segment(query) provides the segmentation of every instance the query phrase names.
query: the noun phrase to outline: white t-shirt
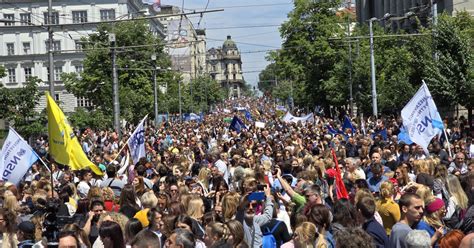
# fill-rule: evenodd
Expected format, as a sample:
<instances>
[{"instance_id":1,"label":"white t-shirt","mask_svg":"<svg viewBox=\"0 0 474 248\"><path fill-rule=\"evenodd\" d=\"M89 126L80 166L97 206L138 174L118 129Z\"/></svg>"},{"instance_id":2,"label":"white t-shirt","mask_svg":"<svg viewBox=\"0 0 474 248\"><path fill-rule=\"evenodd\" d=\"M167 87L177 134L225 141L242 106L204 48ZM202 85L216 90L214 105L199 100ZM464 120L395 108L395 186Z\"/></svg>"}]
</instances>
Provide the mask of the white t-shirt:
<instances>
[{"instance_id":1,"label":"white t-shirt","mask_svg":"<svg viewBox=\"0 0 474 248\"><path fill-rule=\"evenodd\" d=\"M78 185L77 186L77 191L78 191L80 196L82 197L86 197L87 196L90 189L90 187L88 183L84 181L80 181Z\"/></svg>"}]
</instances>

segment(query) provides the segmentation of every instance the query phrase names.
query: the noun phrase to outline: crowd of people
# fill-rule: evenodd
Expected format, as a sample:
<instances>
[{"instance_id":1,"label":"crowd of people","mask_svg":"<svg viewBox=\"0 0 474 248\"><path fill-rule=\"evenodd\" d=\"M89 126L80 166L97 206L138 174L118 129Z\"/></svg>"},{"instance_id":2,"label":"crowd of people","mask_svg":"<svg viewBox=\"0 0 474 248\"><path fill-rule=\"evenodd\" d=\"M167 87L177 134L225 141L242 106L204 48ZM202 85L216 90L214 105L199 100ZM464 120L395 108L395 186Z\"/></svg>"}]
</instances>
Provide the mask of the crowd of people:
<instances>
[{"instance_id":1,"label":"crowd of people","mask_svg":"<svg viewBox=\"0 0 474 248\"><path fill-rule=\"evenodd\" d=\"M72 171L65 165L57 164L48 154L48 137L39 137L33 146L51 168L51 172L39 164L34 164L19 186L4 181L0 183L0 226L2 247L102 247L109 248L132 247L180 247L184 248L249 247L326 247L330 248L369 247L474 247L474 143L465 126L458 122L444 124L450 128L449 137L434 137L426 155L423 148L414 144L400 143L397 138L401 125L401 119L389 117L369 119L362 123L353 119L354 130L344 130L335 134L329 129L341 129L343 118L330 118L320 114L304 122L284 122L273 103L265 99L243 99L227 101L221 108L198 121L163 123L159 126L147 125L145 133L146 156L134 164L127 154L126 141L134 128L125 129L122 138L112 131L84 129L76 131L84 151L105 174L99 176L88 170ZM229 130L229 119L236 115L247 125L241 130ZM264 127L255 127L254 120L265 123ZM340 180L348 194L342 197ZM235 106L243 106L247 112L239 111ZM303 111L296 111L295 115L304 115Z\"/></svg>"}]
</instances>

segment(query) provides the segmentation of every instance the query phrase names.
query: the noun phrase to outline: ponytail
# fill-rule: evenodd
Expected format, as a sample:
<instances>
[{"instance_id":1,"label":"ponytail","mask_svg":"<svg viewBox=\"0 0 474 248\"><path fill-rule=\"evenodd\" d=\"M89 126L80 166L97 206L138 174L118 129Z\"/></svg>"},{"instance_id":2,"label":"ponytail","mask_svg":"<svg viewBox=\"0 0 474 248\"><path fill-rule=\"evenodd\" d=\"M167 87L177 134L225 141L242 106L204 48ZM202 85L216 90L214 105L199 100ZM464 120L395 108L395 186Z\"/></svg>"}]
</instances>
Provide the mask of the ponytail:
<instances>
[{"instance_id":1,"label":"ponytail","mask_svg":"<svg viewBox=\"0 0 474 248\"><path fill-rule=\"evenodd\" d=\"M211 235L212 236L217 238L220 240L227 241L231 234L229 227L225 224L218 222L214 222L210 224L209 224Z\"/></svg>"}]
</instances>

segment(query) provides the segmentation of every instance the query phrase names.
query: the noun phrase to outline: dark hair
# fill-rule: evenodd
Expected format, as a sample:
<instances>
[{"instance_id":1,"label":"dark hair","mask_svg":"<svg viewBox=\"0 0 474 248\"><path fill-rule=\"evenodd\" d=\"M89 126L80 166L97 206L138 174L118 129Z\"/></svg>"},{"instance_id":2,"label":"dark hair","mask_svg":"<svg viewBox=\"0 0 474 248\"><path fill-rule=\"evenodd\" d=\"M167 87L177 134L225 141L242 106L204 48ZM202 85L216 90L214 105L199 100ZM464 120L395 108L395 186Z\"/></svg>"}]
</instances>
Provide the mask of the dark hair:
<instances>
[{"instance_id":1,"label":"dark hair","mask_svg":"<svg viewBox=\"0 0 474 248\"><path fill-rule=\"evenodd\" d=\"M111 221L105 221L100 225L99 234L102 241L105 237L109 238L111 240L113 248L125 248L125 244L124 242L122 229L118 223Z\"/></svg>"},{"instance_id":2,"label":"dark hair","mask_svg":"<svg viewBox=\"0 0 474 248\"><path fill-rule=\"evenodd\" d=\"M18 224L16 218L17 220L17 217L15 213L6 209L0 209L0 216L2 216L4 220L6 228L6 232L11 234L16 232Z\"/></svg>"},{"instance_id":3,"label":"dark hair","mask_svg":"<svg viewBox=\"0 0 474 248\"><path fill-rule=\"evenodd\" d=\"M76 247L80 247L80 244L79 239L76 234L75 232L71 231L62 231L59 233L58 240L60 244L60 240L63 238L69 237L73 237L76 243Z\"/></svg>"},{"instance_id":4,"label":"dark hair","mask_svg":"<svg viewBox=\"0 0 474 248\"><path fill-rule=\"evenodd\" d=\"M182 214L182 215L177 216L174 222L174 225L176 229L177 227L177 223L183 223L187 225L191 228L193 233L195 233L195 231L192 227L193 227L193 222L191 218L187 215Z\"/></svg>"},{"instance_id":5,"label":"dark hair","mask_svg":"<svg viewBox=\"0 0 474 248\"><path fill-rule=\"evenodd\" d=\"M375 212L375 201L370 197L364 197L359 201L357 202L356 206L357 208L361 213L364 218L368 219L373 217Z\"/></svg>"},{"instance_id":6,"label":"dark hair","mask_svg":"<svg viewBox=\"0 0 474 248\"><path fill-rule=\"evenodd\" d=\"M367 180L363 179L356 179L354 183L357 188L362 189L368 189L369 187Z\"/></svg>"},{"instance_id":7,"label":"dark hair","mask_svg":"<svg viewBox=\"0 0 474 248\"><path fill-rule=\"evenodd\" d=\"M136 202L137 195L136 194L133 185L129 184L128 184L123 187L123 188L120 195L120 200L119 202L121 207L128 206L133 207L137 209L139 209L139 208Z\"/></svg>"},{"instance_id":8,"label":"dark hair","mask_svg":"<svg viewBox=\"0 0 474 248\"><path fill-rule=\"evenodd\" d=\"M161 247L161 242L159 237L149 229L145 229L141 231L140 231L131 242L130 245L133 248L138 247L136 248L147 247Z\"/></svg>"},{"instance_id":9,"label":"dark hair","mask_svg":"<svg viewBox=\"0 0 474 248\"><path fill-rule=\"evenodd\" d=\"M116 170L115 166L111 164L111 165L108 166L106 170L107 177L112 179L115 178L116 174Z\"/></svg>"},{"instance_id":10,"label":"dark hair","mask_svg":"<svg viewBox=\"0 0 474 248\"><path fill-rule=\"evenodd\" d=\"M176 235L176 244L181 246L184 248L194 248L196 244L194 234L189 231L185 229L177 228L179 229L175 229L174 232Z\"/></svg>"},{"instance_id":11,"label":"dark hair","mask_svg":"<svg viewBox=\"0 0 474 248\"><path fill-rule=\"evenodd\" d=\"M373 242L373 238L366 232L360 228L358 227L356 228L351 228L336 232L334 236L335 242L336 240L337 247L342 248L359 248L357 247L371 248L375 247L375 243Z\"/></svg>"},{"instance_id":12,"label":"dark hair","mask_svg":"<svg viewBox=\"0 0 474 248\"><path fill-rule=\"evenodd\" d=\"M314 224L319 228L323 228L327 231L330 225L330 213L328 209L325 205L321 204L316 204L307 212L308 220L310 221Z\"/></svg>"},{"instance_id":13,"label":"dark hair","mask_svg":"<svg viewBox=\"0 0 474 248\"><path fill-rule=\"evenodd\" d=\"M126 240L127 243L131 241L136 235L138 233L142 230L143 230L143 226L139 220L135 218L130 218L132 219L129 219L125 226L125 228L124 232Z\"/></svg>"},{"instance_id":14,"label":"dark hair","mask_svg":"<svg viewBox=\"0 0 474 248\"><path fill-rule=\"evenodd\" d=\"M102 206L105 210L105 205L103 201L99 200L93 200L90 205L90 209L92 210L95 206Z\"/></svg>"},{"instance_id":15,"label":"dark hair","mask_svg":"<svg viewBox=\"0 0 474 248\"><path fill-rule=\"evenodd\" d=\"M156 224L155 218L156 214L164 215L156 208L151 208L147 213L147 218L149 222L148 228L152 228L157 225Z\"/></svg>"},{"instance_id":16,"label":"dark hair","mask_svg":"<svg viewBox=\"0 0 474 248\"><path fill-rule=\"evenodd\" d=\"M409 207L413 198L417 199L421 199L422 198L418 195L414 193L406 192L408 193L403 194L399 200L398 205L399 203L400 213L402 213L403 215L402 207Z\"/></svg>"},{"instance_id":17,"label":"dark hair","mask_svg":"<svg viewBox=\"0 0 474 248\"><path fill-rule=\"evenodd\" d=\"M349 200L345 199L340 199L335 202L335 204L333 208L334 212L333 222L336 223L340 224L345 227L355 227L356 225L356 212L354 207L350 202Z\"/></svg>"}]
</instances>

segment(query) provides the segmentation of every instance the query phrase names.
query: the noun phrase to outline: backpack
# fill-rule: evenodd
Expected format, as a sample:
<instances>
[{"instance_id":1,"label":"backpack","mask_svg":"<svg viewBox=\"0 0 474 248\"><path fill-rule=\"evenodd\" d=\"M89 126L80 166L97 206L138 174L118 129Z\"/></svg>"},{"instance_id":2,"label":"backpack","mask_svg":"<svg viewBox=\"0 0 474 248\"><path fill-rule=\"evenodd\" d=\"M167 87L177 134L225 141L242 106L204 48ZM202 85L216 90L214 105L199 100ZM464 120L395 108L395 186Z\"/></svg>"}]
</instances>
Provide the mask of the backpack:
<instances>
[{"instance_id":1,"label":"backpack","mask_svg":"<svg viewBox=\"0 0 474 248\"><path fill-rule=\"evenodd\" d=\"M273 248L277 247L276 239L275 238L273 234L273 233L277 228L281 222L282 221L277 221L276 225L270 230L269 227L266 227L263 233L262 242L262 247L265 248Z\"/></svg>"}]
</instances>

